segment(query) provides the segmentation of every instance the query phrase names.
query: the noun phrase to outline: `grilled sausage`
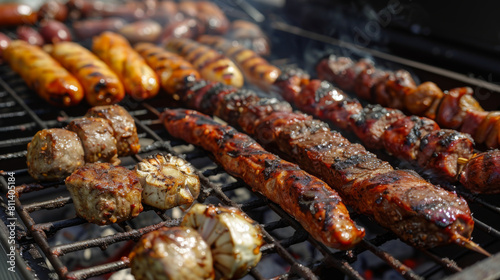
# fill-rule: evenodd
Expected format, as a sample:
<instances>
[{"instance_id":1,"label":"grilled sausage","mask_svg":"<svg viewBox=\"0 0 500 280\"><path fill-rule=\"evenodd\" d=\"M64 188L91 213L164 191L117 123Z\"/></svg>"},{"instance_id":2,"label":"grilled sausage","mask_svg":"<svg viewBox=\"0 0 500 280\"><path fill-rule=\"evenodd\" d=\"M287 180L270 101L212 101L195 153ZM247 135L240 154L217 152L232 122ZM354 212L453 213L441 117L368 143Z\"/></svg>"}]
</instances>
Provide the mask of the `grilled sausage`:
<instances>
[{"instance_id":1,"label":"grilled sausage","mask_svg":"<svg viewBox=\"0 0 500 280\"><path fill-rule=\"evenodd\" d=\"M0 27L4 27L20 25L32 25L36 23L37 19L37 14L30 5L15 3L0 3Z\"/></svg>"},{"instance_id":2,"label":"grilled sausage","mask_svg":"<svg viewBox=\"0 0 500 280\"><path fill-rule=\"evenodd\" d=\"M63 23L59 21L48 19L50 20L41 20L39 30L46 43L55 43L65 41L71 41L72 37L70 32L67 26Z\"/></svg>"},{"instance_id":3,"label":"grilled sausage","mask_svg":"<svg viewBox=\"0 0 500 280\"><path fill-rule=\"evenodd\" d=\"M146 61L151 68L155 70L158 77L159 77L161 86L168 94L172 95L175 99L179 99L178 92L181 91L186 90L189 83L194 81L200 79L200 75L188 61L176 54L169 52L162 48L149 43L138 43L134 48Z\"/></svg>"},{"instance_id":4,"label":"grilled sausage","mask_svg":"<svg viewBox=\"0 0 500 280\"><path fill-rule=\"evenodd\" d=\"M43 38L39 32L33 28L32 27L23 25L24 26L18 26L16 30L17 39L25 41L32 45L42 46L45 42Z\"/></svg>"},{"instance_id":5,"label":"grilled sausage","mask_svg":"<svg viewBox=\"0 0 500 280\"><path fill-rule=\"evenodd\" d=\"M174 22L166 26L164 30L160 36L158 40L160 44L165 45L170 39L175 38L183 38L194 39L201 35L205 33L205 26L198 20L193 18L189 18L175 22Z\"/></svg>"},{"instance_id":6,"label":"grilled sausage","mask_svg":"<svg viewBox=\"0 0 500 280\"><path fill-rule=\"evenodd\" d=\"M10 64L11 68L21 76L31 88L35 90L37 94L51 104L58 106L70 106L78 104L84 98L84 91L77 79L73 76L55 60L48 54L38 47L19 40L16 40L11 42L8 48L4 50L4 58Z\"/></svg>"},{"instance_id":7,"label":"grilled sausage","mask_svg":"<svg viewBox=\"0 0 500 280\"><path fill-rule=\"evenodd\" d=\"M8 36L1 32L0 33L0 65L3 61L3 58L2 60L4 50L7 48L11 41L11 40Z\"/></svg>"},{"instance_id":8,"label":"grilled sausage","mask_svg":"<svg viewBox=\"0 0 500 280\"><path fill-rule=\"evenodd\" d=\"M84 117L94 117L108 119L111 123L117 143L118 155L120 156L124 156L136 154L139 152L140 148L139 140L136 127L135 122L131 115L127 112L125 108L115 104L115 105L98 106L90 108Z\"/></svg>"},{"instance_id":9,"label":"grilled sausage","mask_svg":"<svg viewBox=\"0 0 500 280\"><path fill-rule=\"evenodd\" d=\"M84 158L84 152L82 144L77 134L74 132L58 128L46 129L38 131L27 146L27 153L26 158L27 160L28 172L34 179L42 181L63 179L85 163Z\"/></svg>"},{"instance_id":10,"label":"grilled sausage","mask_svg":"<svg viewBox=\"0 0 500 280\"><path fill-rule=\"evenodd\" d=\"M126 23L125 19L111 17L110 18L96 19L90 19L75 21L73 22L72 27L76 36L80 39L86 39L100 34L106 31L116 32L122 28Z\"/></svg>"},{"instance_id":11,"label":"grilled sausage","mask_svg":"<svg viewBox=\"0 0 500 280\"><path fill-rule=\"evenodd\" d=\"M247 81L259 87L264 90L268 90L269 88L276 80L281 73L280 69L270 64L256 53L253 51L242 46L235 46L229 41L222 37L207 35L203 35L198 40L198 42L208 45L222 52L235 62L243 73Z\"/></svg>"},{"instance_id":12,"label":"grilled sausage","mask_svg":"<svg viewBox=\"0 0 500 280\"><path fill-rule=\"evenodd\" d=\"M118 32L122 35L132 44L140 42L156 42L161 33L162 29L161 25L155 21L151 20L139 20L141 21L136 21L132 23L127 24L121 28Z\"/></svg>"},{"instance_id":13,"label":"grilled sausage","mask_svg":"<svg viewBox=\"0 0 500 280\"><path fill-rule=\"evenodd\" d=\"M135 99L140 100L151 98L155 96L159 90L159 82L155 72L151 69L140 55L134 50L123 36L112 32L105 32L93 39L92 51L108 65L120 78L124 86L126 92Z\"/></svg>"},{"instance_id":14,"label":"grilled sausage","mask_svg":"<svg viewBox=\"0 0 500 280\"><path fill-rule=\"evenodd\" d=\"M364 230L358 228L350 218L348 212L335 191L331 190L323 181L304 172L296 165L285 161L266 151L252 139L246 135L238 132L231 127L219 124L205 115L191 110L166 110L161 117L166 128L172 136L183 139L189 143L200 146L212 153L220 164L225 168L228 173L241 178L256 191L261 193L279 205L288 213L297 219L314 238L333 248L345 249L350 248L360 241L364 235Z\"/></svg>"},{"instance_id":15,"label":"grilled sausage","mask_svg":"<svg viewBox=\"0 0 500 280\"><path fill-rule=\"evenodd\" d=\"M85 92L85 97L87 101L91 106L106 105L117 103L124 98L125 92L122 84L117 75L102 61L88 50L76 43L70 42L62 42L54 44L50 52L52 56L75 76L79 80L83 87Z\"/></svg>"},{"instance_id":16,"label":"grilled sausage","mask_svg":"<svg viewBox=\"0 0 500 280\"><path fill-rule=\"evenodd\" d=\"M261 28L257 25L251 22L243 20L233 20L230 29L225 36L228 39L256 52L259 55L263 56L267 56L271 53L271 48L269 38L265 34Z\"/></svg>"},{"instance_id":17,"label":"grilled sausage","mask_svg":"<svg viewBox=\"0 0 500 280\"><path fill-rule=\"evenodd\" d=\"M59 1L53 0L49 0L44 3L40 8L37 13L40 20L43 19L52 19L63 22L67 19L68 15L68 7L64 4Z\"/></svg>"},{"instance_id":18,"label":"grilled sausage","mask_svg":"<svg viewBox=\"0 0 500 280\"><path fill-rule=\"evenodd\" d=\"M137 216L143 209L141 202L141 196L142 188L134 171L132 171L120 166L114 166L109 163L88 163L73 172L65 181L66 186L72 198L77 215L92 223L103 225L122 222Z\"/></svg>"},{"instance_id":19,"label":"grilled sausage","mask_svg":"<svg viewBox=\"0 0 500 280\"><path fill-rule=\"evenodd\" d=\"M182 226L169 228L164 227L152 232L145 234L138 242L129 256L131 263L131 272L136 280L152 280L156 279L169 280L184 280L182 279L199 280L214 279L214 271L213 260L210 247L196 230Z\"/></svg>"},{"instance_id":20,"label":"grilled sausage","mask_svg":"<svg viewBox=\"0 0 500 280\"><path fill-rule=\"evenodd\" d=\"M243 77L237 66L229 59L213 49L189 39L181 38L168 40L167 49L177 53L184 57L196 67L201 74L202 78L213 81L218 81L228 85L232 85L236 87L240 87L243 85L244 81Z\"/></svg>"}]
</instances>

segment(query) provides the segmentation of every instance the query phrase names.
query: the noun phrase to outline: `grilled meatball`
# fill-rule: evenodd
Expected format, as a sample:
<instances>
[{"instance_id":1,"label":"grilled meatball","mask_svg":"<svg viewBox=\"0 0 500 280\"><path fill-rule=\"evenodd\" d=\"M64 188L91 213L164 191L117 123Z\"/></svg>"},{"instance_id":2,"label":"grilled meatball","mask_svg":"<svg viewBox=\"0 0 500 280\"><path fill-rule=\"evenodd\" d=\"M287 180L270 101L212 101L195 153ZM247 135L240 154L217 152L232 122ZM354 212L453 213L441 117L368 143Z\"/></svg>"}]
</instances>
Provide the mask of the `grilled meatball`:
<instances>
[{"instance_id":1,"label":"grilled meatball","mask_svg":"<svg viewBox=\"0 0 500 280\"><path fill-rule=\"evenodd\" d=\"M242 212L235 208L218 207L210 205L195 204L188 212L185 216L181 224L198 230L198 231L211 248L217 279L235 279L240 278L246 274L252 268L257 265L261 257L260 247L263 245L262 234L259 226Z\"/></svg>"},{"instance_id":2,"label":"grilled meatball","mask_svg":"<svg viewBox=\"0 0 500 280\"><path fill-rule=\"evenodd\" d=\"M198 196L200 192L200 181L193 168L188 162L183 159L168 154L166 155L156 154L138 163L135 170L138 177L143 188L142 200L145 204L153 206L157 208L165 210L181 205L191 205Z\"/></svg>"},{"instance_id":3,"label":"grilled meatball","mask_svg":"<svg viewBox=\"0 0 500 280\"><path fill-rule=\"evenodd\" d=\"M460 175L460 182L468 189L475 193L500 193L500 150L490 150L490 151L473 156L466 164L463 171Z\"/></svg>"},{"instance_id":4,"label":"grilled meatball","mask_svg":"<svg viewBox=\"0 0 500 280\"><path fill-rule=\"evenodd\" d=\"M125 221L138 215L143 209L141 202L141 196L142 188L135 173L121 166L116 167L109 163L88 163L75 171L67 178L65 182L73 200L77 215L92 223L103 225Z\"/></svg>"},{"instance_id":5,"label":"grilled meatball","mask_svg":"<svg viewBox=\"0 0 500 280\"><path fill-rule=\"evenodd\" d=\"M117 141L118 156L125 156L138 153L140 148L135 122L131 115L122 107L118 105L109 105L105 106L97 106L90 109L84 117L94 117L103 118L109 120L114 131L114 135Z\"/></svg>"},{"instance_id":6,"label":"grilled meatball","mask_svg":"<svg viewBox=\"0 0 500 280\"><path fill-rule=\"evenodd\" d=\"M114 136L114 131L109 120L101 118L91 118L81 118L73 120L67 127L67 129L73 131L78 134L78 136L82 142L85 155L85 162L91 163L94 162L109 162L117 166L120 162L117 156L117 151L116 140Z\"/></svg>"},{"instance_id":7,"label":"grilled meatball","mask_svg":"<svg viewBox=\"0 0 500 280\"><path fill-rule=\"evenodd\" d=\"M168 228L164 227L152 232L145 234L139 241L129 256L131 260L131 271L136 280L141 280L145 279L150 280L160 279L164 280L173 279L214 279L213 261L210 248L197 231L186 227L178 227Z\"/></svg>"},{"instance_id":8,"label":"grilled meatball","mask_svg":"<svg viewBox=\"0 0 500 280\"><path fill-rule=\"evenodd\" d=\"M69 175L76 169L84 164L84 152L81 141L76 133L68 130L57 128L47 129L38 131L27 147L27 164L29 173L35 180L54 180L61 179Z\"/></svg>"}]
</instances>

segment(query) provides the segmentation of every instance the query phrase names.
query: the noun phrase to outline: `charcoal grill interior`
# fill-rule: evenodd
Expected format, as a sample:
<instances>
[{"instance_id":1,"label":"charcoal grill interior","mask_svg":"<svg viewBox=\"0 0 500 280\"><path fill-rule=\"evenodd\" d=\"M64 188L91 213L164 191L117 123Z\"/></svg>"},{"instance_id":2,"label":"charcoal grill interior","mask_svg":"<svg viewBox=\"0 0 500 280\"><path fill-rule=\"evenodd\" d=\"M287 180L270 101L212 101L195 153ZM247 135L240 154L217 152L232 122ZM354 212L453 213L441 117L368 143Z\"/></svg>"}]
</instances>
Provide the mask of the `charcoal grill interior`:
<instances>
[{"instance_id":1,"label":"charcoal grill interior","mask_svg":"<svg viewBox=\"0 0 500 280\"><path fill-rule=\"evenodd\" d=\"M142 149L138 155L121 158L123 167L133 168L136 163L149 155L157 153L171 153L185 158L195 166L202 182L202 192L198 202L220 204L238 207L261 224L264 230L266 244L262 247L263 259L245 279L370 279L372 275L391 275L397 279L473 279L480 273L492 279L500 276L500 267L493 265L500 260L500 233L498 225L500 218L499 196L475 196L459 187L455 190L467 200L474 214L475 228L472 239L492 254L489 258L453 245L426 250L413 248L400 241L391 233L381 228L365 217L352 212L353 219L367 229L367 237L354 250L342 251L330 249L312 239L304 229L278 206L259 195L252 192L246 184L225 173L223 169L217 166L206 152L171 137L158 120L158 111L179 105L162 94L152 99L140 103L127 98L119 104L126 108L136 120ZM69 109L51 107L30 90L22 79L5 64L0 66L0 153L2 196L2 207L7 207L7 172L14 172L19 197L15 199L17 225L16 240L21 257L16 267L26 278L43 279L83 279L104 277L127 268L129 261L127 257L128 251L142 234L164 226L176 226L182 217L182 209L164 211L148 208L135 219L115 225L97 227L75 216L72 201L63 182L35 183L27 172L25 160L26 146L37 131L44 128L63 127L73 119L84 115L89 107L82 105ZM285 28L274 25L279 38L273 45L274 61L290 62L294 52L304 52L309 47L306 36L294 33L290 27ZM107 227L113 234L61 243L59 237L71 231L85 231L90 228L104 231ZM84 266L75 265L71 260L85 254L90 247L108 257L101 261ZM7 225L12 217L0 210L2 221ZM294 42L293 48L285 49L279 47L284 42ZM5 248L5 227L2 227L2 241ZM445 78L433 73L426 73L434 78ZM236 16L245 13L231 10Z\"/></svg>"}]
</instances>

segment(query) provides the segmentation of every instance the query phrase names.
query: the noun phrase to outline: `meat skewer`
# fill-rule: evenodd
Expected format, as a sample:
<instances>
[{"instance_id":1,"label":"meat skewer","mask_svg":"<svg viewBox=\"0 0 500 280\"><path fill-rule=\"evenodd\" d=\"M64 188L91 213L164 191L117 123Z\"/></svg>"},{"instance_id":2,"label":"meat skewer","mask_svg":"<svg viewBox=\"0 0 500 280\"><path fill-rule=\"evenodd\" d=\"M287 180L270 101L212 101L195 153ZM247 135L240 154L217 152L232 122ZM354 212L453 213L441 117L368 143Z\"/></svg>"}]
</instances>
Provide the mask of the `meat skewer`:
<instances>
[{"instance_id":1,"label":"meat skewer","mask_svg":"<svg viewBox=\"0 0 500 280\"><path fill-rule=\"evenodd\" d=\"M262 193L271 200L279 205L288 213L297 219L314 238L333 248L344 249L351 248L363 238L364 230L357 227L351 219L339 196L322 181L299 169L297 165L285 161L265 150L247 135L240 133L228 126L219 124L207 116L195 111L178 109L163 111L161 118L166 128L171 135L208 150L223 167L230 174L243 179L254 191Z\"/></svg>"},{"instance_id":2,"label":"meat skewer","mask_svg":"<svg viewBox=\"0 0 500 280\"><path fill-rule=\"evenodd\" d=\"M398 109L404 110L416 115L423 116L435 120L440 126L471 134L477 143L483 143L490 148L497 148L500 144L500 120L498 111L489 112L484 110L473 96L473 90L467 87L457 88L444 92L435 84L431 82L425 82L417 86L410 73L404 70L390 71L384 71L375 67L372 61L365 59L355 62L348 58L331 55L319 62L316 68L319 78L335 83L344 90L353 91L360 97L372 102Z\"/></svg>"},{"instance_id":3,"label":"meat skewer","mask_svg":"<svg viewBox=\"0 0 500 280\"><path fill-rule=\"evenodd\" d=\"M401 239L417 247L432 247L451 243L455 243L485 254L489 254L468 239L474 226L467 203L454 193L448 192L429 183L412 171L395 170L386 162L381 161L358 144L352 144L338 133L331 132L326 124L300 113L290 112L289 107L276 100L261 98L255 93L240 90L221 92L210 100L219 100L215 114L230 123L239 126L248 133L253 134L259 142L290 157L306 170L323 178L345 198L347 203L356 210L375 219L380 224L396 233ZM194 86L198 92L208 92L200 86ZM196 97L197 93L187 93L187 97ZM190 129L178 127L177 131L186 131ZM184 137L190 143L195 140ZM192 132L205 136L202 132ZM204 87L216 88L214 85ZM198 102L194 107L202 105ZM178 119L185 118L179 115Z\"/></svg>"},{"instance_id":4,"label":"meat skewer","mask_svg":"<svg viewBox=\"0 0 500 280\"><path fill-rule=\"evenodd\" d=\"M352 99L342 91L325 81L311 80L305 72L296 68L286 68L278 79L263 78L266 73L249 64L247 59L238 57L242 50L235 51L230 42L221 37L211 36L201 36L199 41L215 47L219 50L228 54L244 72L246 76L250 75L261 78L258 84L261 88L271 88L301 110L307 113L324 120L329 120L342 129L354 131L368 148L379 149L383 148L389 153L426 169L452 182L459 180L471 191L482 193L500 193L500 180L495 174L497 168L490 163L481 174L487 177L482 180L472 180L466 176L471 171L464 168L464 160L471 158L474 153L473 146L475 142L466 134L447 129L442 129L431 119L413 116L405 116L400 110L385 108L378 106L368 106L364 109L358 100ZM258 66L265 70L269 64L260 56ZM500 158L500 151L492 154L488 157ZM465 168L477 168L477 164L465 166ZM194 107L204 111L203 107ZM342 83L347 84L350 80L346 80ZM211 113L210 109L204 112Z\"/></svg>"},{"instance_id":5,"label":"meat skewer","mask_svg":"<svg viewBox=\"0 0 500 280\"><path fill-rule=\"evenodd\" d=\"M140 145L134 120L124 108L116 105L99 106L89 109L85 117L73 120L65 129L60 128L44 129L37 132L27 147L27 164L29 174L38 181L63 179L85 163L102 162L107 162L117 165L121 162L116 156L125 156L139 153Z\"/></svg>"}]
</instances>

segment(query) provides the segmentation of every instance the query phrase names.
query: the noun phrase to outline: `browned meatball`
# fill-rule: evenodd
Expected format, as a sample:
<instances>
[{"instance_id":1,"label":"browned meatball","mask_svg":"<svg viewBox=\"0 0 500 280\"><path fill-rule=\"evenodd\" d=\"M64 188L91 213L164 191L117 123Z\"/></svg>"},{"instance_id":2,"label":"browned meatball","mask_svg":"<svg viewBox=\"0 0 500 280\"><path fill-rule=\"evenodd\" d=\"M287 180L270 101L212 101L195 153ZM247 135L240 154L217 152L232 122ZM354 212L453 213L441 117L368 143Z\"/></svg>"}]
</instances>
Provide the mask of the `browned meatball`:
<instances>
[{"instance_id":1,"label":"browned meatball","mask_svg":"<svg viewBox=\"0 0 500 280\"><path fill-rule=\"evenodd\" d=\"M131 271L136 280L175 279L214 279L214 270L211 252L210 248L197 231L187 227L178 227L168 228L164 227L143 236L130 254L131 264Z\"/></svg>"},{"instance_id":2,"label":"browned meatball","mask_svg":"<svg viewBox=\"0 0 500 280\"><path fill-rule=\"evenodd\" d=\"M71 195L76 211L77 215L92 223L102 225L125 221L137 216L143 209L141 202L141 196L142 188L135 173L121 166L114 166L109 163L88 163L78 169L66 179L66 185Z\"/></svg>"},{"instance_id":3,"label":"browned meatball","mask_svg":"<svg viewBox=\"0 0 500 280\"><path fill-rule=\"evenodd\" d=\"M76 169L84 164L84 151L81 142L76 133L68 130L57 128L47 129L38 131L27 147L27 164L29 173L35 180L53 180L62 179L69 175Z\"/></svg>"},{"instance_id":4,"label":"browned meatball","mask_svg":"<svg viewBox=\"0 0 500 280\"><path fill-rule=\"evenodd\" d=\"M116 140L114 136L114 131L109 120L101 118L91 118L81 118L73 120L67 127L67 129L73 131L78 134L78 136L82 142L85 155L85 162L89 163L96 162L109 162L117 166L120 162L117 156L117 151Z\"/></svg>"},{"instance_id":5,"label":"browned meatball","mask_svg":"<svg viewBox=\"0 0 500 280\"><path fill-rule=\"evenodd\" d=\"M110 121L114 131L114 135L117 141L118 156L125 156L135 154L139 152L140 146L135 123L131 115L122 107L118 105L108 105L104 106L97 106L90 109L84 117L95 117L108 119Z\"/></svg>"}]
</instances>

